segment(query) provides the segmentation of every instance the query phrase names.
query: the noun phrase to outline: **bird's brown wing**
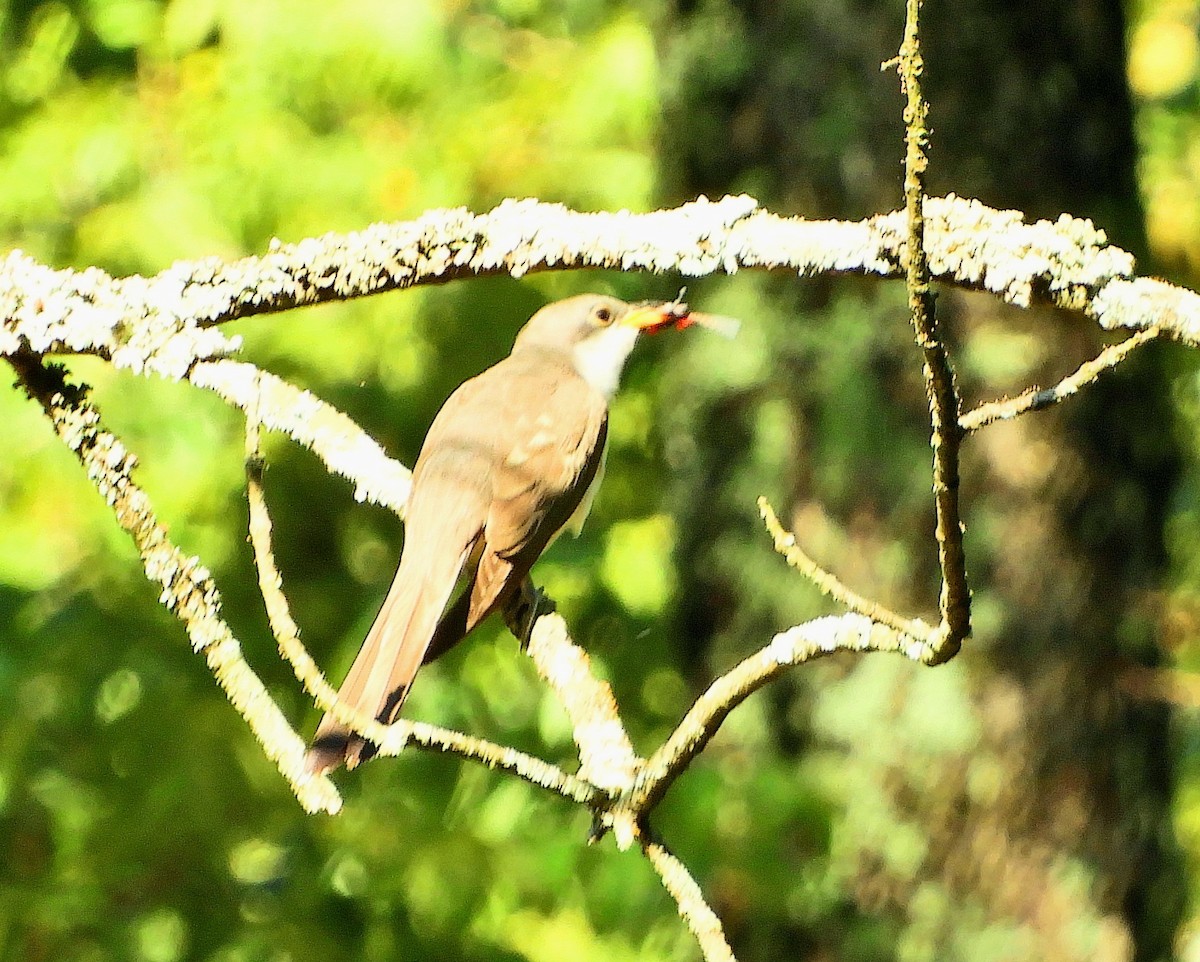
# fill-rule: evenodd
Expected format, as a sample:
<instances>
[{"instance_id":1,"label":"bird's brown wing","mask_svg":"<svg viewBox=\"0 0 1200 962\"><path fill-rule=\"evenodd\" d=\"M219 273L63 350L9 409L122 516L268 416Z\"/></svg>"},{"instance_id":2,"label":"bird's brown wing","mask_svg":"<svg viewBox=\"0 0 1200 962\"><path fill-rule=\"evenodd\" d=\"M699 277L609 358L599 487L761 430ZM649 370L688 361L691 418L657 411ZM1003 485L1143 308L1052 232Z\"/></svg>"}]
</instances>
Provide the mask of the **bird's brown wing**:
<instances>
[{"instance_id":1,"label":"bird's brown wing","mask_svg":"<svg viewBox=\"0 0 1200 962\"><path fill-rule=\"evenodd\" d=\"M534 361L513 357L509 361L525 365L518 377L507 379L511 390L518 391L498 414L507 418L508 426L497 433L491 503L483 534L483 549L471 589L464 627L467 632L498 607L520 586L533 564L575 512L597 476L607 439L607 406L605 400L567 365L556 366L543 358ZM526 401L532 395L542 403L531 406Z\"/></svg>"},{"instance_id":2,"label":"bird's brown wing","mask_svg":"<svg viewBox=\"0 0 1200 962\"><path fill-rule=\"evenodd\" d=\"M478 557L466 587L442 618L422 656L427 662L449 650L516 591L539 556L572 516L598 477L607 438L607 403L561 357L524 354L509 357L462 386L451 399L431 427L414 474L414 493L423 480L425 451L468 446L477 451L486 451L490 500L477 549ZM462 435L463 425L470 425L470 436Z\"/></svg>"},{"instance_id":3,"label":"bird's brown wing","mask_svg":"<svg viewBox=\"0 0 1200 962\"><path fill-rule=\"evenodd\" d=\"M527 355L510 357L461 386L448 399L431 426L414 470L402 557L393 585L342 687L338 698L385 723L396 718L417 672L429 653L436 655L452 646L515 592L542 551L568 521L593 482L602 459L607 429L607 403L562 359ZM370 747L327 714L319 726L309 753L309 767L320 772L345 760L350 766L370 753ZM455 587L466 576L463 596L446 611Z\"/></svg>"},{"instance_id":4,"label":"bird's brown wing","mask_svg":"<svg viewBox=\"0 0 1200 962\"><path fill-rule=\"evenodd\" d=\"M337 698L371 718L390 723L397 716L458 582L478 558L491 499L490 469L492 456L486 445L481 446L478 419L487 405L489 385L477 378L465 383L447 400L428 432L414 471L402 555L393 583L339 692ZM351 767L372 751L364 741L327 713L317 728L307 762L310 770L323 771L344 762Z\"/></svg>"}]
</instances>

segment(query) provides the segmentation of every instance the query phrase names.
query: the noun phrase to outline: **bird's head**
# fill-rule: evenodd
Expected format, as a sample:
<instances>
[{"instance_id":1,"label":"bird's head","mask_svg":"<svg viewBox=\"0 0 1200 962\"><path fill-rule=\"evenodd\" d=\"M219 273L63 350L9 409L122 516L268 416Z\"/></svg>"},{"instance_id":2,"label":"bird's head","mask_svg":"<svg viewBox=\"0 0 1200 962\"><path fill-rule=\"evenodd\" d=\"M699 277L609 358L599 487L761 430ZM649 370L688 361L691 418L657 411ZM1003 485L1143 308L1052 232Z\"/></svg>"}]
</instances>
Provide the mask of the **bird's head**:
<instances>
[{"instance_id":1,"label":"bird's head","mask_svg":"<svg viewBox=\"0 0 1200 962\"><path fill-rule=\"evenodd\" d=\"M616 388L625 363L640 332L655 330L679 322L678 303L647 303L632 305L611 296L590 294L577 296L550 304L538 311L517 335L513 350L536 349L561 351L569 355L576 370L605 397L611 397Z\"/></svg>"}]
</instances>

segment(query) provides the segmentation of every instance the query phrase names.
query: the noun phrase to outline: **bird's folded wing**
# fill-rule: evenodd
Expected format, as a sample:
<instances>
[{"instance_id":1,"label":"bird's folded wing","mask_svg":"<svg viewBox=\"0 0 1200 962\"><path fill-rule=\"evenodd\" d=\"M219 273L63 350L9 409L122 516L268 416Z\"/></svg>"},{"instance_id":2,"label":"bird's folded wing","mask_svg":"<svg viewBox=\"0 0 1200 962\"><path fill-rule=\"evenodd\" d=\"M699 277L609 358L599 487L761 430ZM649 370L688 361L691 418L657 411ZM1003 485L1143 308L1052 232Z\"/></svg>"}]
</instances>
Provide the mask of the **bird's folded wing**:
<instances>
[{"instance_id":1,"label":"bird's folded wing","mask_svg":"<svg viewBox=\"0 0 1200 962\"><path fill-rule=\"evenodd\" d=\"M564 376L544 385L540 406L513 414L512 429L504 431L503 457L498 458L492 485L493 498L485 529L485 541L490 552L511 560L527 557L530 566L576 511L595 480L603 459L607 432L607 405L593 389L576 376Z\"/></svg>"}]
</instances>

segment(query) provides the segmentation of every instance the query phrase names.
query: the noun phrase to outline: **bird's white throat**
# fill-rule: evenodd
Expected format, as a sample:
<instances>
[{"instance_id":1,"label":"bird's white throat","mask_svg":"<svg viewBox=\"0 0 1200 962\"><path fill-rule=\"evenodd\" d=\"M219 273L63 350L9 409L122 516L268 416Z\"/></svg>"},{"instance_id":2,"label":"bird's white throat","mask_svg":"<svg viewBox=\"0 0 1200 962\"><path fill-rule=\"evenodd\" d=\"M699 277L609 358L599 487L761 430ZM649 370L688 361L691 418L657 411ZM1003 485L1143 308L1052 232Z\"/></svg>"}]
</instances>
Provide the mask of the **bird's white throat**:
<instances>
[{"instance_id":1,"label":"bird's white throat","mask_svg":"<svg viewBox=\"0 0 1200 962\"><path fill-rule=\"evenodd\" d=\"M616 392L625 363L634 346L639 332L637 328L618 323L596 331L573 347L573 360L576 370L590 385L607 399L611 399Z\"/></svg>"}]
</instances>

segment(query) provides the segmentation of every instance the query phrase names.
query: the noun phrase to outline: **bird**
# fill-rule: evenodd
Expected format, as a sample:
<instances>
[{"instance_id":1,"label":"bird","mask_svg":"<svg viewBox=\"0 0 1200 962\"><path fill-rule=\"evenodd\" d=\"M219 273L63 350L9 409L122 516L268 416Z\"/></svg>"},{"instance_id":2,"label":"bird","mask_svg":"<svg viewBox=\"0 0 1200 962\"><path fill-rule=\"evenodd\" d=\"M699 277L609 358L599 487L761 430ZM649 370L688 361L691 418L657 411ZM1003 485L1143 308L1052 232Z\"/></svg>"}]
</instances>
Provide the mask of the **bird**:
<instances>
[{"instance_id":1,"label":"bird","mask_svg":"<svg viewBox=\"0 0 1200 962\"><path fill-rule=\"evenodd\" d=\"M608 439L608 404L618 387L623 368L641 332L694 323L696 318L681 301L630 304L609 295L585 294L552 303L538 310L519 332L508 356L458 387L444 403L431 424L414 467L401 556L391 587L338 693L338 700L387 725L397 718L419 668L461 640L490 614L503 608L525 581L533 564L564 530L579 534L604 473ZM374 754L374 746L327 713L318 725L305 758L311 774L323 774L342 765L351 769Z\"/></svg>"}]
</instances>

